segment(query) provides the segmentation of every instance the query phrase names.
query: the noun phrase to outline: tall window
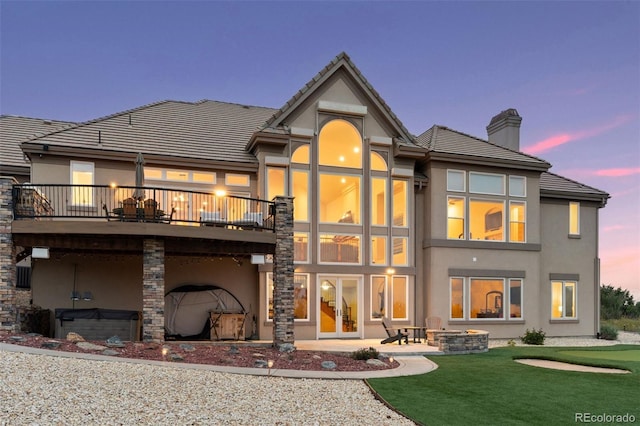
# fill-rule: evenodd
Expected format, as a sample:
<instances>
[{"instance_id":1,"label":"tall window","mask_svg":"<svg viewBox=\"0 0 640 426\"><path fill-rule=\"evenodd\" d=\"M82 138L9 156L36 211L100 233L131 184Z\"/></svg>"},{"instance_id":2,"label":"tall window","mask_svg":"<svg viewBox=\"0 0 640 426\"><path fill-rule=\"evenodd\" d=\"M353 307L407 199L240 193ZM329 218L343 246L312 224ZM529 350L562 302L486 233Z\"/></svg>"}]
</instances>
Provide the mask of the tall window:
<instances>
[{"instance_id":1,"label":"tall window","mask_svg":"<svg viewBox=\"0 0 640 426\"><path fill-rule=\"evenodd\" d=\"M375 152L371 152L370 161L371 159L371 167L370 165L371 170L376 171L387 171L387 164L384 158L379 153Z\"/></svg>"},{"instance_id":2,"label":"tall window","mask_svg":"<svg viewBox=\"0 0 640 426\"><path fill-rule=\"evenodd\" d=\"M392 241L393 243L393 249L392 264L396 266L404 266L408 265L408 246L407 248L408 240L406 237L393 237Z\"/></svg>"},{"instance_id":3,"label":"tall window","mask_svg":"<svg viewBox=\"0 0 640 426\"><path fill-rule=\"evenodd\" d=\"M276 196L281 195L287 195L286 191L285 178L285 169L281 167L267 167L267 190L268 188L267 199L272 201Z\"/></svg>"},{"instance_id":4,"label":"tall window","mask_svg":"<svg viewBox=\"0 0 640 426\"><path fill-rule=\"evenodd\" d=\"M361 169L362 167L362 139L359 132L352 124L345 120L337 119L331 121L324 126L320 132L319 137L319 165Z\"/></svg>"},{"instance_id":5,"label":"tall window","mask_svg":"<svg viewBox=\"0 0 640 426\"><path fill-rule=\"evenodd\" d=\"M408 226L408 220L407 216L408 206L407 180L399 180L393 179L393 226L402 227Z\"/></svg>"},{"instance_id":6,"label":"tall window","mask_svg":"<svg viewBox=\"0 0 640 426\"><path fill-rule=\"evenodd\" d=\"M522 279L509 279L509 318L522 318Z\"/></svg>"},{"instance_id":7,"label":"tall window","mask_svg":"<svg viewBox=\"0 0 640 426\"><path fill-rule=\"evenodd\" d=\"M88 162L71 161L70 165L71 175L71 185L94 185L94 163ZM91 187L74 187L72 189L71 205L76 206L94 206L94 189Z\"/></svg>"},{"instance_id":8,"label":"tall window","mask_svg":"<svg viewBox=\"0 0 640 426\"><path fill-rule=\"evenodd\" d=\"M569 235L580 235L580 202L569 202Z\"/></svg>"},{"instance_id":9,"label":"tall window","mask_svg":"<svg viewBox=\"0 0 640 426\"><path fill-rule=\"evenodd\" d=\"M465 198L449 197L447 211L448 216L447 229L448 239L465 239Z\"/></svg>"},{"instance_id":10,"label":"tall window","mask_svg":"<svg viewBox=\"0 0 640 426\"><path fill-rule=\"evenodd\" d=\"M450 296L451 300L450 307L450 319L464 319L464 289L463 285L464 281L463 278L450 278Z\"/></svg>"},{"instance_id":11,"label":"tall window","mask_svg":"<svg viewBox=\"0 0 640 426\"><path fill-rule=\"evenodd\" d=\"M551 283L552 287L552 296L551 319L572 319L577 317L576 306L576 291L577 283L574 281L554 281Z\"/></svg>"},{"instance_id":12,"label":"tall window","mask_svg":"<svg viewBox=\"0 0 640 426\"><path fill-rule=\"evenodd\" d=\"M382 275L375 275L371 277L371 319L378 319L384 317L386 311L387 281L387 277Z\"/></svg>"},{"instance_id":13,"label":"tall window","mask_svg":"<svg viewBox=\"0 0 640 426\"><path fill-rule=\"evenodd\" d=\"M371 224L374 225L382 226L386 225L387 207L387 190L386 192L387 178L373 177L371 180L372 191L371 189Z\"/></svg>"},{"instance_id":14,"label":"tall window","mask_svg":"<svg viewBox=\"0 0 640 426\"><path fill-rule=\"evenodd\" d=\"M319 180L319 206L320 222L330 223L353 224L357 224L361 223L361 176L349 175L341 175L325 173L320 173Z\"/></svg>"},{"instance_id":15,"label":"tall window","mask_svg":"<svg viewBox=\"0 0 640 426\"><path fill-rule=\"evenodd\" d=\"M309 256L308 233L296 232L294 235L294 262L301 263L309 263Z\"/></svg>"},{"instance_id":16,"label":"tall window","mask_svg":"<svg viewBox=\"0 0 640 426\"><path fill-rule=\"evenodd\" d=\"M294 221L309 221L309 172L306 170L294 170L292 172L292 195L294 198L293 202L294 206Z\"/></svg>"},{"instance_id":17,"label":"tall window","mask_svg":"<svg viewBox=\"0 0 640 426\"><path fill-rule=\"evenodd\" d=\"M404 276L392 276L391 302L392 312L391 319L397 320L408 319L408 277Z\"/></svg>"},{"instance_id":18,"label":"tall window","mask_svg":"<svg viewBox=\"0 0 640 426\"><path fill-rule=\"evenodd\" d=\"M509 216L510 223L509 236L509 242L525 242L526 231L525 227L526 221L525 222L526 207L524 202L520 202L510 201Z\"/></svg>"},{"instance_id":19,"label":"tall window","mask_svg":"<svg viewBox=\"0 0 640 426\"><path fill-rule=\"evenodd\" d=\"M482 200L472 199L469 203L469 214L470 218L469 225L469 238L475 240L491 240L504 241L504 202L500 201Z\"/></svg>"},{"instance_id":20,"label":"tall window","mask_svg":"<svg viewBox=\"0 0 640 426\"><path fill-rule=\"evenodd\" d=\"M309 289L309 278L308 274L294 274L294 320L309 320L309 305L308 301ZM273 314L274 310L273 301L274 285L272 273L267 273L267 320L273 320Z\"/></svg>"},{"instance_id":21,"label":"tall window","mask_svg":"<svg viewBox=\"0 0 640 426\"><path fill-rule=\"evenodd\" d=\"M387 264L386 251L387 238L383 236L373 236L371 246L371 265L383 266Z\"/></svg>"}]
</instances>

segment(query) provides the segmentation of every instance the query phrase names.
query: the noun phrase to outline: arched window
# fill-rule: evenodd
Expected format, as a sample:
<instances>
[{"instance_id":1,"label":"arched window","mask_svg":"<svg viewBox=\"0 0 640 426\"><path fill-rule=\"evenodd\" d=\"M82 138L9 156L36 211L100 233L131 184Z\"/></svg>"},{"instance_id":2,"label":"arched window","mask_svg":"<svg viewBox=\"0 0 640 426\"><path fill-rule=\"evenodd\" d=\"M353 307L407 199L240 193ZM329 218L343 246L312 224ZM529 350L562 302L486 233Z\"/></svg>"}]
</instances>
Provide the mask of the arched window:
<instances>
[{"instance_id":1,"label":"arched window","mask_svg":"<svg viewBox=\"0 0 640 426\"><path fill-rule=\"evenodd\" d=\"M292 163L307 164L309 164L309 145L302 145L295 150L292 155L291 160Z\"/></svg>"},{"instance_id":2,"label":"arched window","mask_svg":"<svg viewBox=\"0 0 640 426\"><path fill-rule=\"evenodd\" d=\"M371 170L378 171L387 171L387 164L385 160L379 153L375 152L371 152Z\"/></svg>"},{"instance_id":3,"label":"arched window","mask_svg":"<svg viewBox=\"0 0 640 426\"><path fill-rule=\"evenodd\" d=\"M362 139L360 133L352 124L345 120L339 119L331 121L324 126L320 132L319 137L319 165L324 166L333 166L351 168L362 168Z\"/></svg>"}]
</instances>

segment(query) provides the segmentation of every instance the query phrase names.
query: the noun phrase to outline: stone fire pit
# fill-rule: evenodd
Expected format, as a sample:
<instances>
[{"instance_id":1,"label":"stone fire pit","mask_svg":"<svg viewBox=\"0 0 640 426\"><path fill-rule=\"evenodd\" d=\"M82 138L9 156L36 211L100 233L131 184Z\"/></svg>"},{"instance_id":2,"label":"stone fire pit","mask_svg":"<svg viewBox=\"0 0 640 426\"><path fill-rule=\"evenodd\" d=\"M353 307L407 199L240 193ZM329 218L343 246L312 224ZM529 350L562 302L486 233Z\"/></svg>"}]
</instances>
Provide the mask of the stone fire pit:
<instances>
[{"instance_id":1,"label":"stone fire pit","mask_svg":"<svg viewBox=\"0 0 640 426\"><path fill-rule=\"evenodd\" d=\"M447 330L429 329L426 331L427 337L427 344L430 346L437 346L442 353L449 354L462 354L486 352L488 351L489 332L482 330Z\"/></svg>"}]
</instances>

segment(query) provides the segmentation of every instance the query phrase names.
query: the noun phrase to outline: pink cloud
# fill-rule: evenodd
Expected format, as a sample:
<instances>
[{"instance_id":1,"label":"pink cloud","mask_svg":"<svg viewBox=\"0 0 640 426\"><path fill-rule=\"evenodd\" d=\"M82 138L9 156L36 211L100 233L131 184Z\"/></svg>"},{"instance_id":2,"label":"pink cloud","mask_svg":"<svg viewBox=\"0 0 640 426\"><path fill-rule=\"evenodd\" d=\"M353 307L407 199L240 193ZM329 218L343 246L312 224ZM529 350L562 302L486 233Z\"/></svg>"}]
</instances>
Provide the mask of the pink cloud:
<instances>
[{"instance_id":1,"label":"pink cloud","mask_svg":"<svg viewBox=\"0 0 640 426\"><path fill-rule=\"evenodd\" d=\"M611 226L607 226L602 229L604 232L608 232L621 230L625 229L625 227L621 225L613 225Z\"/></svg>"},{"instance_id":2,"label":"pink cloud","mask_svg":"<svg viewBox=\"0 0 640 426\"><path fill-rule=\"evenodd\" d=\"M597 176L612 177L620 177L629 176L637 174L640 174L640 167L636 168L621 168L605 169L597 170L593 173Z\"/></svg>"},{"instance_id":3,"label":"pink cloud","mask_svg":"<svg viewBox=\"0 0 640 426\"><path fill-rule=\"evenodd\" d=\"M571 142L596 136L619 126L629 121L633 118L631 115L625 115L614 118L611 122L595 127L575 132L566 132L558 134L537 142L523 150L525 152L533 155L548 151L558 146Z\"/></svg>"}]
</instances>

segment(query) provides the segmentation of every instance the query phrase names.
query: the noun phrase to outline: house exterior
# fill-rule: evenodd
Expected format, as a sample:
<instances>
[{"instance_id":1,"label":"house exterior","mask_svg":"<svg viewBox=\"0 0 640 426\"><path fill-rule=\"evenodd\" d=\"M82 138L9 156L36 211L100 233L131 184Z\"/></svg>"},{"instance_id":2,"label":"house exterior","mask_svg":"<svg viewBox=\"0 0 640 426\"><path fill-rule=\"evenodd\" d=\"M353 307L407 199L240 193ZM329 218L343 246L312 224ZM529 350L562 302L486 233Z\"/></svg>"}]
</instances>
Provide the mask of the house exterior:
<instances>
[{"instance_id":1,"label":"house exterior","mask_svg":"<svg viewBox=\"0 0 640 426\"><path fill-rule=\"evenodd\" d=\"M3 229L12 243L3 249L3 271L10 270L10 261L36 247L49 247L49 259L34 259L32 275L33 303L51 310L63 308L99 308L142 312L142 339L163 340L162 325L168 321L163 296L172 289L189 284L215 285L228 290L242 303L248 315L243 337L286 341L331 338L382 338L381 317L387 317L395 326L424 325L427 317L440 317L442 328L487 329L492 337L517 337L533 327L554 336L595 335L599 328L598 213L609 197L606 193L549 172L550 163L519 151L520 115L512 108L494 116L488 127L488 141L436 125L417 137L410 133L344 52L339 54L279 110L212 101L188 102L164 101L57 130L22 141L20 148L30 161L30 184L27 189L5 181L4 189L35 190L46 202L39 213L15 213ZM138 210L147 215L145 200L153 200L153 215L127 221L124 202L137 194ZM136 156L144 155L144 186L136 182ZM3 273L4 300L11 301L10 271ZM90 300L71 301L69 294L90 293ZM9 311L3 323L11 324Z\"/></svg>"}]
</instances>

